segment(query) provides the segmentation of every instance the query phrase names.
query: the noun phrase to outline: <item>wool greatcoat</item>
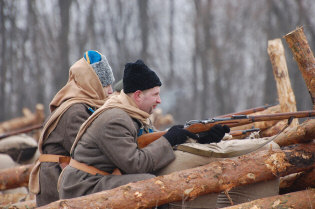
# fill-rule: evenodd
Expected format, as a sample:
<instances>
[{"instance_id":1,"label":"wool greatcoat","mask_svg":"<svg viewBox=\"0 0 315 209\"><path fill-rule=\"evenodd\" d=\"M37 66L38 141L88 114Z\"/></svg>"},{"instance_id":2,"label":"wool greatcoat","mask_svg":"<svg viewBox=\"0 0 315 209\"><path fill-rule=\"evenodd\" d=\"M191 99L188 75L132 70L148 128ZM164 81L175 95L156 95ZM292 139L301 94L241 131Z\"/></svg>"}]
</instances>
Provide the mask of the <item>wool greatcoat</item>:
<instances>
[{"instance_id":1,"label":"wool greatcoat","mask_svg":"<svg viewBox=\"0 0 315 209\"><path fill-rule=\"evenodd\" d=\"M133 118L123 110L119 108L112 108L105 111L98 116L86 130L78 142L72 154L74 159L80 162L107 172L111 173L115 168L119 168L123 175L103 175L99 174L93 175L72 167L68 166L64 169L59 179L59 194L62 199L77 197L111 189L128 183L151 178L156 176L151 174L167 165L176 158L171 145L163 136L142 149L137 148L137 137L141 124L138 120Z\"/></svg>"},{"instance_id":2,"label":"wool greatcoat","mask_svg":"<svg viewBox=\"0 0 315 209\"><path fill-rule=\"evenodd\" d=\"M69 68L69 78L66 84L54 97L49 106L51 113L44 125L38 144L38 149L41 155L48 154L69 156L72 145L79 129L82 124L90 115L88 108L89 106L94 110L102 106L108 98L108 94L103 88L99 78L90 64L82 57ZM36 200L37 206L41 206L57 200L60 198L57 190L57 183L61 168L58 162L37 161L31 172L29 179L29 191L34 194L36 194Z\"/></svg>"},{"instance_id":3,"label":"wool greatcoat","mask_svg":"<svg viewBox=\"0 0 315 209\"><path fill-rule=\"evenodd\" d=\"M69 108L61 117L58 124L55 129L43 143L42 147L43 149L43 154L53 154L66 156L70 156L70 150L73 143L80 127L83 123L91 114L88 109L88 105L79 103L69 106ZM39 172L40 192L36 196L37 205L42 206L59 199L59 195L57 189L57 182L62 169L58 163L52 162L41 162L41 168Z\"/></svg>"}]
</instances>

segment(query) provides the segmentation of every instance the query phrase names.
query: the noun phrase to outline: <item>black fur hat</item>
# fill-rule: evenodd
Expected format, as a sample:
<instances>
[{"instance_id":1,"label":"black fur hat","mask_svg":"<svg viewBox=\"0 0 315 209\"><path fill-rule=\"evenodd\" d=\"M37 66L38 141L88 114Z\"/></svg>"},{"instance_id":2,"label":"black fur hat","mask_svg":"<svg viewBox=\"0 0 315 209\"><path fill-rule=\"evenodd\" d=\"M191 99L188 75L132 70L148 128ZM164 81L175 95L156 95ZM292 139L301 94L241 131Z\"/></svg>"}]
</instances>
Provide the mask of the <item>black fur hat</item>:
<instances>
[{"instance_id":1,"label":"black fur hat","mask_svg":"<svg viewBox=\"0 0 315 209\"><path fill-rule=\"evenodd\" d=\"M162 84L159 78L154 71L153 71L147 66L146 66L142 60L138 60L134 63L127 63L125 66L123 78L123 89L125 93L132 93L138 90L144 90L152 88L157 86L161 86Z\"/></svg>"}]
</instances>

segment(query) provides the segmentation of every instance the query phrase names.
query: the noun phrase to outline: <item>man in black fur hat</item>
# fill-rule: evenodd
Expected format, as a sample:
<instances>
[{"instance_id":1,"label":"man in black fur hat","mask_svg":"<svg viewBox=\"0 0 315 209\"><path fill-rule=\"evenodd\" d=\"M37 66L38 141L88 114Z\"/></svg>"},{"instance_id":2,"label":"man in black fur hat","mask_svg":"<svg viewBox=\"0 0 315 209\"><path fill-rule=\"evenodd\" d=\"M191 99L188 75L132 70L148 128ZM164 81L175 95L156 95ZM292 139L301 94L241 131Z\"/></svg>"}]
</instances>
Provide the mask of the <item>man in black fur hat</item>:
<instances>
[{"instance_id":1,"label":"man in black fur hat","mask_svg":"<svg viewBox=\"0 0 315 209\"><path fill-rule=\"evenodd\" d=\"M71 160L69 166L64 169L63 173L60 177L60 198L72 198L114 188L132 182L148 179L154 177L153 173L167 165L176 158L172 146L179 144L184 143L188 137L196 139L204 142L205 138L211 138L211 140L221 140L225 133L224 129L221 125L209 131L200 137L184 129L182 125L177 125L170 128L165 135L156 140L144 148L140 149L137 144L137 138L141 135L153 131L148 119L154 108L161 103L160 94L160 87L162 84L156 73L147 66L140 59L134 63L127 63L125 67L123 81L123 89L120 93L113 96L100 108L82 125L71 150Z\"/></svg>"}]
</instances>

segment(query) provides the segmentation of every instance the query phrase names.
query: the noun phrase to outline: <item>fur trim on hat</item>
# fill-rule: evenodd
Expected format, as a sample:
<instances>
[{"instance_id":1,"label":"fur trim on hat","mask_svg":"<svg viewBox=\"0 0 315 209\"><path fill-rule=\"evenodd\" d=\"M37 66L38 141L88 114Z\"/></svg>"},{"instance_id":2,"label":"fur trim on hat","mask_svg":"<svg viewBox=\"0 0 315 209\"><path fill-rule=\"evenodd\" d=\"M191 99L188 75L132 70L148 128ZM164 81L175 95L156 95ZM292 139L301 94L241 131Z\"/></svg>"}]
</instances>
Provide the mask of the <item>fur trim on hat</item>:
<instances>
[{"instance_id":1,"label":"fur trim on hat","mask_svg":"<svg viewBox=\"0 0 315 209\"><path fill-rule=\"evenodd\" d=\"M87 51L84 55L84 57L87 61L92 67L99 78L103 87L110 85L115 81L113 73L111 68L105 56L96 51Z\"/></svg>"}]
</instances>

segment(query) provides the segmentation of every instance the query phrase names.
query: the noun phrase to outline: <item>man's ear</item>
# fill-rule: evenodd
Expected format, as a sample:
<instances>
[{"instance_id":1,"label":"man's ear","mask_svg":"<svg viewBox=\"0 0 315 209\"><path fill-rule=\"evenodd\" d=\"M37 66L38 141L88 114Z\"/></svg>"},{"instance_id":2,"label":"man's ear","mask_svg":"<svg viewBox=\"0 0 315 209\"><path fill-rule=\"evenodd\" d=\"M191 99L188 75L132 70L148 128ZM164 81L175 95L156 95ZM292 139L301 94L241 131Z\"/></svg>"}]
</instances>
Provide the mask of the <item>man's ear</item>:
<instances>
[{"instance_id":1,"label":"man's ear","mask_svg":"<svg viewBox=\"0 0 315 209\"><path fill-rule=\"evenodd\" d=\"M138 90L134 92L134 99L138 102L140 102L142 98L142 91L140 90Z\"/></svg>"}]
</instances>

